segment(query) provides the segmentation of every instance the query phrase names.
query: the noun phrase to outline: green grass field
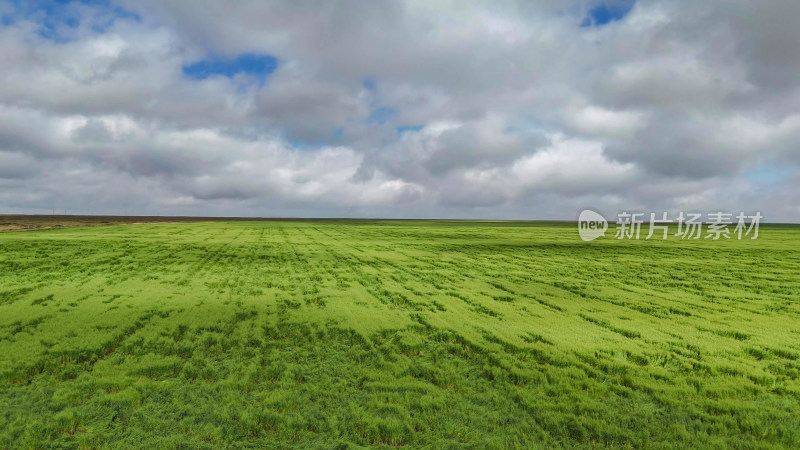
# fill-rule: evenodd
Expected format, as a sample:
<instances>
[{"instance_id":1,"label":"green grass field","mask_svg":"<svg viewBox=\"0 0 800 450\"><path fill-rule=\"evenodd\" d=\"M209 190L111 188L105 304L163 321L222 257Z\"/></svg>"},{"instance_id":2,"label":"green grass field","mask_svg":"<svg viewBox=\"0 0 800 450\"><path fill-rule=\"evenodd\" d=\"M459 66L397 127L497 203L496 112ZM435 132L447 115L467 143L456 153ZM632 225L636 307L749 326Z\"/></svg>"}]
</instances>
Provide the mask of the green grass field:
<instances>
[{"instance_id":1,"label":"green grass field","mask_svg":"<svg viewBox=\"0 0 800 450\"><path fill-rule=\"evenodd\" d=\"M800 227L763 226L756 241L579 241L575 224L494 222L306 221L298 222L234 222L131 225L0 233L0 447L176 447L193 448L317 446L544 447L564 446L697 447L800 447Z\"/></svg>"}]
</instances>

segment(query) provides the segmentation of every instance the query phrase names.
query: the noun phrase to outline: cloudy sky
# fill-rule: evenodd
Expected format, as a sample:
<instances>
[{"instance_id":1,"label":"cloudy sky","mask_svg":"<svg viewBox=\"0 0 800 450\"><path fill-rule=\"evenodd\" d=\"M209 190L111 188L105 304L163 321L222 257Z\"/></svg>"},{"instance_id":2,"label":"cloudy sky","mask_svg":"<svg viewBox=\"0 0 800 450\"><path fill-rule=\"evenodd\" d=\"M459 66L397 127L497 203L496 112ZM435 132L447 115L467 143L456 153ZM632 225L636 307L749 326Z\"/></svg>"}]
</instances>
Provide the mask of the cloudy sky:
<instances>
[{"instance_id":1,"label":"cloudy sky","mask_svg":"<svg viewBox=\"0 0 800 450\"><path fill-rule=\"evenodd\" d=\"M613 216L620 211L762 211L766 221L800 221L800 2L796 0L745 1L717 0L617 0L486 2L450 1L133 1L0 1L0 213L63 213L339 217L575 219L580 208L592 207Z\"/></svg>"}]
</instances>

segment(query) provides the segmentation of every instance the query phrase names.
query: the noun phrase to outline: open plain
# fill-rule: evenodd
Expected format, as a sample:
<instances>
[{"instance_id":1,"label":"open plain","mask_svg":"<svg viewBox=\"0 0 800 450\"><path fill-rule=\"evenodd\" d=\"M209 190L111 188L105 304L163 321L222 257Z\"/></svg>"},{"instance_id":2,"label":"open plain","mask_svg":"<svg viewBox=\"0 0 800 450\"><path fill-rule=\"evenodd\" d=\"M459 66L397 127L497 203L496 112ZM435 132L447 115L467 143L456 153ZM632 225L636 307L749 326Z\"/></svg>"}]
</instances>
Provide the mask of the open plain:
<instances>
[{"instance_id":1,"label":"open plain","mask_svg":"<svg viewBox=\"0 0 800 450\"><path fill-rule=\"evenodd\" d=\"M763 225L758 240L579 241L574 223L319 220L315 221L240 221L119 225L0 233L0 447L183 447L187 448L319 446L323 447L428 445L433 447L682 446L755 448L800 446L800 227Z\"/></svg>"}]
</instances>

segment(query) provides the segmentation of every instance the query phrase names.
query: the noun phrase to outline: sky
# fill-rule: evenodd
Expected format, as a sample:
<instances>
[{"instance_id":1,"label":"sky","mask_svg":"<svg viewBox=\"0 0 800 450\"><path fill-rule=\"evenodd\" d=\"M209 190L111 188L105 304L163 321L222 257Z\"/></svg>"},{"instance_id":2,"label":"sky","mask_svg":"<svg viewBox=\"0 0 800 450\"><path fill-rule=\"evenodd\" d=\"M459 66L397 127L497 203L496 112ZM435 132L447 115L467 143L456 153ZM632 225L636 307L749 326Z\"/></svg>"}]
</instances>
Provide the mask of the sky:
<instances>
[{"instance_id":1,"label":"sky","mask_svg":"<svg viewBox=\"0 0 800 450\"><path fill-rule=\"evenodd\" d=\"M622 211L761 211L766 222L800 222L800 4L797 0L743 1L718 0L444 1L296 1L122 0L46 1L0 0L0 213L36 213L237 216L507 219L576 219L581 209L591 208L612 217Z\"/></svg>"}]
</instances>

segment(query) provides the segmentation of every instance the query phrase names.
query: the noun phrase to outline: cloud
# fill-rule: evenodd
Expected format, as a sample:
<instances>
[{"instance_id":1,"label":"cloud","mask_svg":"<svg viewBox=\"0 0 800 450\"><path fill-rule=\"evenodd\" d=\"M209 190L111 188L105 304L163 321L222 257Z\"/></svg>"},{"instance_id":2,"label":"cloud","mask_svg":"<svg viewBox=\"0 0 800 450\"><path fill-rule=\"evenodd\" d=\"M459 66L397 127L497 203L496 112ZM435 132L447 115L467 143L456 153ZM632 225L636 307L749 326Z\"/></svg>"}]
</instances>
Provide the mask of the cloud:
<instances>
[{"instance_id":1,"label":"cloud","mask_svg":"<svg viewBox=\"0 0 800 450\"><path fill-rule=\"evenodd\" d=\"M0 41L0 210L33 212L54 207L89 213L122 213L574 219L576 209L588 206L607 210L676 208L761 209L769 220L800 221L800 200L791 190L800 161L800 78L800 33L794 23L800 12L797 1L779 0L762 4L677 0L534 2L423 2L394 0L385 2L143 1L113 0L109 2L2 3ZM771 180L767 167L787 167Z\"/></svg>"}]
</instances>

